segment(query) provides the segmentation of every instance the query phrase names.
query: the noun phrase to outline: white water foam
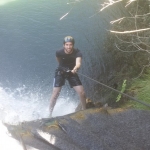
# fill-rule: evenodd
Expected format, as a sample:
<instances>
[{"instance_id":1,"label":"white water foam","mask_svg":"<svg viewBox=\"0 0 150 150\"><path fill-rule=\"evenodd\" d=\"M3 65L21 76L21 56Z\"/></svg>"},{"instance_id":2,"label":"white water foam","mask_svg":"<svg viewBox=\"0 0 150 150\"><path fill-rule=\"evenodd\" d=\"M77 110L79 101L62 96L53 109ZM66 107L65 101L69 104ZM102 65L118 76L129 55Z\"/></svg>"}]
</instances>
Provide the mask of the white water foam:
<instances>
[{"instance_id":1,"label":"white water foam","mask_svg":"<svg viewBox=\"0 0 150 150\"><path fill-rule=\"evenodd\" d=\"M0 146L0 150L8 150L12 149L15 150L22 150L22 146L20 142L14 139L9 132L6 127L3 123L5 123L15 125L19 124L21 122L25 121L29 121L43 118L47 118L49 115L49 100L42 99L42 94L39 94L39 92L32 92L27 90L26 86L22 86L22 87L14 89L13 91L8 88L6 88L0 87L0 138L1 142ZM68 114L74 112L76 105L76 104L70 101L69 103L69 98L65 100L64 98L60 97L58 100L53 113L53 117ZM38 149L26 145L28 149L32 150L36 150Z\"/></svg>"},{"instance_id":2,"label":"white water foam","mask_svg":"<svg viewBox=\"0 0 150 150\"><path fill-rule=\"evenodd\" d=\"M0 122L0 138L1 142L0 146L0 150L22 150L22 146L21 145L18 141L11 137L11 136L8 132L7 128L3 125L1 121Z\"/></svg>"},{"instance_id":3,"label":"white water foam","mask_svg":"<svg viewBox=\"0 0 150 150\"><path fill-rule=\"evenodd\" d=\"M27 93L27 89L26 86L22 86L22 87L16 89L12 91L10 89L6 88L5 89L1 87L0 88L0 120L3 122L10 124L18 124L21 122L25 121L29 121L43 118L47 118L49 115L49 99L45 100L41 98L43 97L37 92L33 92L29 91ZM68 97L68 100L61 97L59 98L58 99L56 105L53 112L53 117L58 116L60 116L68 114L74 112L75 109L77 105L76 103L71 101Z\"/></svg>"}]
</instances>

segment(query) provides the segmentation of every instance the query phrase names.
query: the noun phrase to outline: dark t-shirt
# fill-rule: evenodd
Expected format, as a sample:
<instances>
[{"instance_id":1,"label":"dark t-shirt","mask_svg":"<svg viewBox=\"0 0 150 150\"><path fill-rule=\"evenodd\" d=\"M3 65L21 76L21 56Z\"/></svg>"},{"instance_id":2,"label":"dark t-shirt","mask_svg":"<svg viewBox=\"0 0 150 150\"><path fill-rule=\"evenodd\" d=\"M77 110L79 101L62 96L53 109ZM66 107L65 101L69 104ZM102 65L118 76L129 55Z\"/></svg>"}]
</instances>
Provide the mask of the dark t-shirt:
<instances>
[{"instance_id":1,"label":"dark t-shirt","mask_svg":"<svg viewBox=\"0 0 150 150\"><path fill-rule=\"evenodd\" d=\"M75 48L71 54L66 54L64 51L64 49L59 49L61 50L56 51L56 57L60 59L59 66L61 67L70 68L68 69L73 69L75 65L76 61L77 56L78 57L82 57L82 52L81 54L80 50L76 49Z\"/></svg>"}]
</instances>

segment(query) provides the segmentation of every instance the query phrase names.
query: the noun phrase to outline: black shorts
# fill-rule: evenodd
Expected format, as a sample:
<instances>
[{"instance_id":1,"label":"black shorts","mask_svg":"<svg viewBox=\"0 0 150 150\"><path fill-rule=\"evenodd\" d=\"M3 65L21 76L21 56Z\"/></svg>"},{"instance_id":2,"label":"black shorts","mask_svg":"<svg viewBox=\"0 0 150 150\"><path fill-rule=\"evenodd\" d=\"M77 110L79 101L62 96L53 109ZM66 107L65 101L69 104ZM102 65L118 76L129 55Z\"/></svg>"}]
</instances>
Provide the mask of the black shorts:
<instances>
[{"instance_id":1,"label":"black shorts","mask_svg":"<svg viewBox=\"0 0 150 150\"><path fill-rule=\"evenodd\" d=\"M55 74L53 86L56 87L60 87L64 85L65 84L65 80L68 80L69 83L71 88L75 86L82 85L82 84L77 74L74 74L70 72L66 72L58 69L56 69Z\"/></svg>"}]
</instances>

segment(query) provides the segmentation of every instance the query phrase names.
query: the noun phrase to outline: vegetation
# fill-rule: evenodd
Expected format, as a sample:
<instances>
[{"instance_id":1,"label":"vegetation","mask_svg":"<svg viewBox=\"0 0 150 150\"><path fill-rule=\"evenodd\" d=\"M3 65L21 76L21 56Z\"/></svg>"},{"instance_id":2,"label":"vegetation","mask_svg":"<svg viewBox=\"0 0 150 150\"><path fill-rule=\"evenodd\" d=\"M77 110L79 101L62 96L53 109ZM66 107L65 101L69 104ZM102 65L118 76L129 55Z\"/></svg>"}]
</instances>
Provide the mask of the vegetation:
<instances>
[{"instance_id":1,"label":"vegetation","mask_svg":"<svg viewBox=\"0 0 150 150\"><path fill-rule=\"evenodd\" d=\"M132 85L128 90L129 94L137 97L137 99L141 100L149 104L150 104L150 70L146 70L148 71L144 73L141 77L134 81ZM139 103L129 100L126 104L126 106L129 106L140 109L149 109L150 111L150 108Z\"/></svg>"},{"instance_id":2,"label":"vegetation","mask_svg":"<svg viewBox=\"0 0 150 150\"><path fill-rule=\"evenodd\" d=\"M112 28L109 33L107 41L106 46L107 51L111 52L113 56L114 60L115 71L114 78L116 78L112 81L117 82L118 86L119 89L123 90L123 86L124 85L120 86L122 84L122 80L126 79L130 82L129 83L127 92L133 96L136 96L137 98L142 100L148 103L150 103L150 80L149 82L150 76L150 71L146 71L150 69L150 11L149 9L150 5L150 1L148 0L110 0L107 2L106 0L103 5L102 3L103 9L102 7L101 11L119 3L126 9L127 13L127 15L117 19L110 22L111 25L112 23ZM125 104L130 105L136 108L139 108L146 109L146 107L136 103L132 101ZM117 96L117 101L126 101L124 97ZM108 43L112 43L109 46Z\"/></svg>"},{"instance_id":3,"label":"vegetation","mask_svg":"<svg viewBox=\"0 0 150 150\"><path fill-rule=\"evenodd\" d=\"M126 80L124 80L122 86L121 91L123 94L126 88ZM119 102L121 98L122 95L120 93L117 97L116 102Z\"/></svg>"}]
</instances>

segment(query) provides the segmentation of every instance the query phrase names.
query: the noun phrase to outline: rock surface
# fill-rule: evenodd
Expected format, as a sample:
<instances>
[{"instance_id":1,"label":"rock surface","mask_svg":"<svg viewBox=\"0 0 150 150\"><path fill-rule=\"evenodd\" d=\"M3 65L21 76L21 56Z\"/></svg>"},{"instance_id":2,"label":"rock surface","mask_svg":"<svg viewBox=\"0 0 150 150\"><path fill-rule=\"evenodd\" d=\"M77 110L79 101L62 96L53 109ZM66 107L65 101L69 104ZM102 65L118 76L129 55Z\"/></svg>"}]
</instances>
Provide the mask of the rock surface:
<instances>
[{"instance_id":1,"label":"rock surface","mask_svg":"<svg viewBox=\"0 0 150 150\"><path fill-rule=\"evenodd\" d=\"M52 118L45 118L38 120L28 122L24 122L21 124L16 126L10 125L6 125L9 131L14 138L22 142L22 146L24 150L28 150L32 147L39 150L100 150L150 150L150 121L149 123L150 117L150 111L137 110L127 109L129 110L116 109L92 108L94 109L89 109L64 116L60 117Z\"/></svg>"}]
</instances>

